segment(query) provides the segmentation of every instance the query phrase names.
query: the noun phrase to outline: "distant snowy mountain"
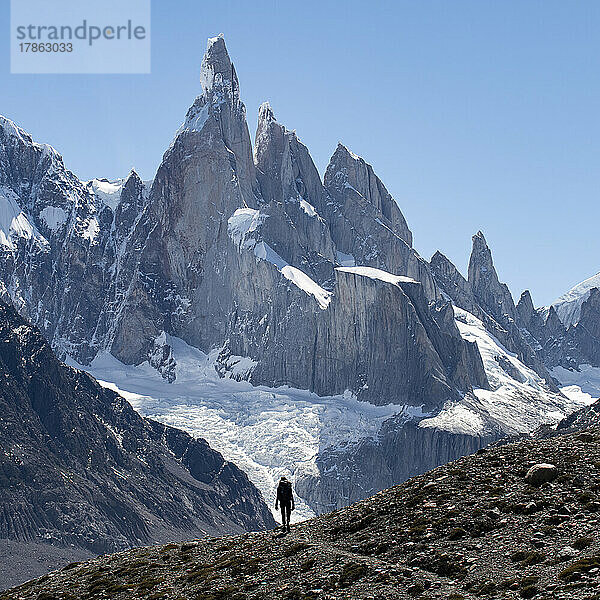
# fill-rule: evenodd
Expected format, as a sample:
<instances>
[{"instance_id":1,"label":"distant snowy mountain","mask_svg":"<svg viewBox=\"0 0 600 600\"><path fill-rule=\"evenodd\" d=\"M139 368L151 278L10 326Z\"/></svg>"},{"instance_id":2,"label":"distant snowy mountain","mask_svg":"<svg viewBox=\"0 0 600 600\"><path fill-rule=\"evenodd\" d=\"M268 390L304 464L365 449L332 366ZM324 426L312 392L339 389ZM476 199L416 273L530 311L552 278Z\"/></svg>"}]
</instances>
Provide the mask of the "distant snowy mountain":
<instances>
[{"instance_id":1,"label":"distant snowy mountain","mask_svg":"<svg viewBox=\"0 0 600 600\"><path fill-rule=\"evenodd\" d=\"M563 325L567 328L578 323L581 313L581 309L582 305L589 297L593 288L600 289L600 273L597 274L576 285L570 290L555 301L552 305Z\"/></svg>"},{"instance_id":2,"label":"distant snowy mountain","mask_svg":"<svg viewBox=\"0 0 600 600\"><path fill-rule=\"evenodd\" d=\"M282 470L292 473L305 515L338 507L478 448L509 433L524 433L546 422L555 422L590 399L584 394L564 396L549 369L599 365L600 294L591 289L581 302L577 323L566 329L553 308L544 317L526 292L516 306L507 286L500 281L483 233L476 233L466 279L440 251L428 263L413 247L412 234L400 209L369 163L339 143L322 179L299 136L279 122L269 104L260 106L255 142L251 142L238 77L221 35L209 40L201 68L202 93L194 100L151 182L144 184L133 170L125 179L80 181L51 147L39 144L7 119L0 120L0 295L38 325L61 358L75 362L126 393L140 411L206 437L228 457L244 466L268 499L272 497L274 480Z\"/></svg>"}]
</instances>

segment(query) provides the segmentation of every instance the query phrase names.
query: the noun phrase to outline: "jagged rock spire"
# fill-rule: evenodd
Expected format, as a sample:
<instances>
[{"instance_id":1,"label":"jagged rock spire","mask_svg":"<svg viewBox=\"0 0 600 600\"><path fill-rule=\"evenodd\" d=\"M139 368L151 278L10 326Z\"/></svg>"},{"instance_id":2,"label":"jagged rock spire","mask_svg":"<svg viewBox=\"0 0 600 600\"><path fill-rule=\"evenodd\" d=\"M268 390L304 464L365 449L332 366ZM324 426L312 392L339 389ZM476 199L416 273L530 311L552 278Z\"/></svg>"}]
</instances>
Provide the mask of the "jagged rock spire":
<instances>
[{"instance_id":1,"label":"jagged rock spire","mask_svg":"<svg viewBox=\"0 0 600 600\"><path fill-rule=\"evenodd\" d=\"M296 134L277 121L269 103L265 102L260 106L254 153L257 177L264 202L261 211L268 216L263 226L263 233L280 254L291 264L304 265L315 280L323 283L333 278L332 264L335 260L335 251L328 226L321 217L321 211L326 204L326 194L319 174L306 146L300 142ZM287 228L287 222L294 222L294 231L290 232Z\"/></svg>"},{"instance_id":2,"label":"jagged rock spire","mask_svg":"<svg viewBox=\"0 0 600 600\"><path fill-rule=\"evenodd\" d=\"M471 286L473 293L484 309L502 322L505 318L514 319L514 302L507 286L499 281L493 262L491 251L482 232L478 231L473 237L473 246L468 269L468 281Z\"/></svg>"},{"instance_id":3,"label":"jagged rock spire","mask_svg":"<svg viewBox=\"0 0 600 600\"><path fill-rule=\"evenodd\" d=\"M223 35L222 33L217 36L209 39L207 43L207 48L201 64L200 81L204 94L207 95L216 91L223 91L230 92L235 100L239 102L239 84L235 69L227 51Z\"/></svg>"},{"instance_id":4,"label":"jagged rock spire","mask_svg":"<svg viewBox=\"0 0 600 600\"><path fill-rule=\"evenodd\" d=\"M515 311L517 322L519 326L528 330L533 335L539 337L539 333L543 325L543 319L539 312L536 310L529 290L525 290L521 295L519 301L516 306Z\"/></svg>"},{"instance_id":5,"label":"jagged rock spire","mask_svg":"<svg viewBox=\"0 0 600 600\"><path fill-rule=\"evenodd\" d=\"M334 191L352 190L364 200L371 204L387 221L389 226L410 246L412 245L412 236L405 219L394 199L374 172L372 166L363 159L352 152L339 141L337 147L331 158L324 177L325 187L334 189L333 196L339 195Z\"/></svg>"},{"instance_id":6,"label":"jagged rock spire","mask_svg":"<svg viewBox=\"0 0 600 600\"><path fill-rule=\"evenodd\" d=\"M234 66L228 54L223 35L208 39L207 49L201 64L200 80L203 90L188 110L185 121L177 133L172 149L180 137L191 135L195 137L194 150L201 150L203 156L210 145L212 152L217 151L231 159L231 169L236 172L233 176L241 191L242 203L249 206L255 205L258 192L250 138L246 120L246 109L240 99L239 84Z\"/></svg>"},{"instance_id":7,"label":"jagged rock spire","mask_svg":"<svg viewBox=\"0 0 600 600\"><path fill-rule=\"evenodd\" d=\"M264 102L259 109L258 125L256 134L254 155L263 197L266 201L275 200L279 201L302 197L319 211L324 201L324 189L317 169L306 146L297 137L295 131L291 131L276 120L273 110L268 102Z\"/></svg>"},{"instance_id":8,"label":"jagged rock spire","mask_svg":"<svg viewBox=\"0 0 600 600\"><path fill-rule=\"evenodd\" d=\"M530 292L529 290L524 290L521 295L516 307L517 313L519 314L519 318L525 322L529 322L532 316L535 312L535 309Z\"/></svg>"}]
</instances>

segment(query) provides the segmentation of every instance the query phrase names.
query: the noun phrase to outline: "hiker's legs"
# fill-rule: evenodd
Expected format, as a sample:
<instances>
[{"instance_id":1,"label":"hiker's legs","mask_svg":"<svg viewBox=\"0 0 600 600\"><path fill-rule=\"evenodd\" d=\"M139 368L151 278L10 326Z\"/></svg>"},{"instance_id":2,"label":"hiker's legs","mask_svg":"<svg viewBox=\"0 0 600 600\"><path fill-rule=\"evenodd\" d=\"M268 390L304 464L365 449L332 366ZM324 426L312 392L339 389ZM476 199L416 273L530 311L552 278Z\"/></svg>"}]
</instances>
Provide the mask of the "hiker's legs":
<instances>
[{"instance_id":1,"label":"hiker's legs","mask_svg":"<svg viewBox=\"0 0 600 600\"><path fill-rule=\"evenodd\" d=\"M282 524L283 528L285 529L289 527L290 518L291 512L291 503L286 503L282 502L281 504Z\"/></svg>"}]
</instances>

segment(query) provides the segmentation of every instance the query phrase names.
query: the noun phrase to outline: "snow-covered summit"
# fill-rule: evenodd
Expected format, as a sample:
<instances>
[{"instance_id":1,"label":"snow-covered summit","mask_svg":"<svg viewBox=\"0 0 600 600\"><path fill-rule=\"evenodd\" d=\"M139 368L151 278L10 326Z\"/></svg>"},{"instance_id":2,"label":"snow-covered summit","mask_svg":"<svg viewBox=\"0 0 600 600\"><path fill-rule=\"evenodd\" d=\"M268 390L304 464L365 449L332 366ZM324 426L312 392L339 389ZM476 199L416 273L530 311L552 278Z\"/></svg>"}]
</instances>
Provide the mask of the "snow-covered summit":
<instances>
[{"instance_id":1,"label":"snow-covered summit","mask_svg":"<svg viewBox=\"0 0 600 600\"><path fill-rule=\"evenodd\" d=\"M566 327L577 324L580 317L582 304L589 298L591 290L594 288L600 289L600 272L579 283L555 301L552 305L555 309L562 323Z\"/></svg>"},{"instance_id":2,"label":"snow-covered summit","mask_svg":"<svg viewBox=\"0 0 600 600\"><path fill-rule=\"evenodd\" d=\"M101 179L92 179L88 184L95 195L101 202L103 204L115 210L119 202L122 188L126 181L126 178L121 178L110 180L103 178Z\"/></svg>"},{"instance_id":3,"label":"snow-covered summit","mask_svg":"<svg viewBox=\"0 0 600 600\"><path fill-rule=\"evenodd\" d=\"M104 178L95 178L89 181L84 182L86 186L94 195L99 201L101 205L109 207L114 212L119 204L122 196L123 188L129 184L130 180L145 186L147 188L149 182L143 182L133 167L127 176L123 178L110 179Z\"/></svg>"},{"instance_id":4,"label":"snow-covered summit","mask_svg":"<svg viewBox=\"0 0 600 600\"><path fill-rule=\"evenodd\" d=\"M63 161L62 157L58 151L50 145L45 143L40 143L33 140L32 136L20 127L15 124L12 120L0 115L0 130L8 140L12 139L22 144L33 147L40 152L39 158L42 159L48 156L52 160L62 165ZM2 142L0 137L0 143Z\"/></svg>"}]
</instances>

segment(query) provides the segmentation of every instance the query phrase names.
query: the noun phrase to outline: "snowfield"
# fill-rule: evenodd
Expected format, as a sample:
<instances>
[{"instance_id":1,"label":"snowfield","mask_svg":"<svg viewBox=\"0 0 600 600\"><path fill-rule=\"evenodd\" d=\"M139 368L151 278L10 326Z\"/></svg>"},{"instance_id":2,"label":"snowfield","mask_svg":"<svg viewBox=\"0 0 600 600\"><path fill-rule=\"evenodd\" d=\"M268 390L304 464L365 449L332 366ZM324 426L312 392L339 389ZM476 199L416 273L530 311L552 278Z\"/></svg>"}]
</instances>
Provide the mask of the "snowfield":
<instances>
[{"instance_id":1,"label":"snowfield","mask_svg":"<svg viewBox=\"0 0 600 600\"><path fill-rule=\"evenodd\" d=\"M214 367L218 350L206 354L165 333L164 340L171 345L176 363L176 380L170 384L146 362L136 367L124 365L107 353L100 354L86 369L104 386L120 393L143 415L207 440L211 446L244 470L259 489L274 513L275 489L280 476L284 474L292 479L304 472L316 473L315 461L320 451L332 447L341 451L365 438L375 437L384 421L401 413L408 419L419 420L420 427L436 427L453 433L477 436L526 433L543 424L554 423L581 407L592 403L594 398L578 388L562 395L545 390L542 379L502 346L471 313L455 308L456 321L462 336L478 345L492 390L477 389L464 395L461 401L450 403L435 415L423 414L421 407L395 405L377 406L359 401L350 393L322 398L308 391L282 387L253 386L245 381L219 377ZM314 516L313 510L299 497L293 518L295 522ZM241 376L255 365L250 358L230 357ZM382 274L369 272L365 276L380 278ZM599 370L589 372L597 377Z\"/></svg>"},{"instance_id":2,"label":"snowfield","mask_svg":"<svg viewBox=\"0 0 600 600\"><path fill-rule=\"evenodd\" d=\"M597 274L581 282L555 301L552 305L555 309L561 321L567 328L578 323L580 316L582 304L589 298L592 288L600 288L600 273ZM547 315L547 308L543 315Z\"/></svg>"},{"instance_id":3,"label":"snowfield","mask_svg":"<svg viewBox=\"0 0 600 600\"><path fill-rule=\"evenodd\" d=\"M568 370L560 366L553 368L550 374L566 386L560 389L566 395L577 397L578 396L589 397L588 404L600 398L600 367L595 367L585 364L578 366L579 371L573 370Z\"/></svg>"},{"instance_id":4,"label":"snowfield","mask_svg":"<svg viewBox=\"0 0 600 600\"><path fill-rule=\"evenodd\" d=\"M350 393L338 396L320 397L307 391L283 387L274 389L219 377L213 367L218 350L207 355L176 338L167 336L177 363L177 379L170 385L147 363L137 366L126 366L107 353L98 356L87 370L104 386L120 393L142 415L186 431L194 436L206 439L212 447L243 469L261 492L274 513L275 491L280 476L285 474L293 480L298 473L314 469L314 462L319 450L332 446L342 448L377 433L383 421L401 412L421 414L418 407L378 406L360 402ZM313 510L299 497L291 520L295 522L314 516Z\"/></svg>"},{"instance_id":5,"label":"snowfield","mask_svg":"<svg viewBox=\"0 0 600 600\"><path fill-rule=\"evenodd\" d=\"M555 424L571 413L594 402L592 396L574 392L562 395L548 391L539 375L525 365L486 330L482 322L470 313L454 306L455 320L462 337L470 342L477 342L491 390L475 389L472 394L465 394L461 403L450 403L438 415L420 422L420 427L435 427L456 433L472 435L485 435L496 431L508 435L528 433L543 424Z\"/></svg>"}]
</instances>

